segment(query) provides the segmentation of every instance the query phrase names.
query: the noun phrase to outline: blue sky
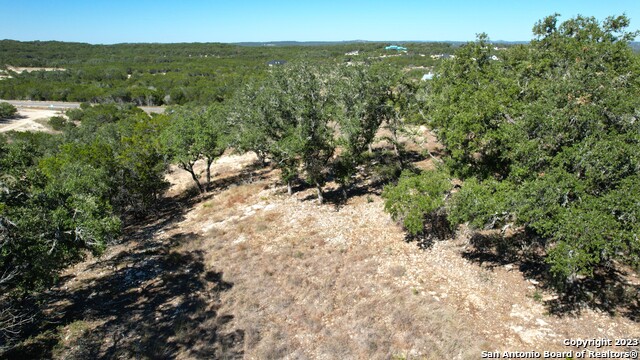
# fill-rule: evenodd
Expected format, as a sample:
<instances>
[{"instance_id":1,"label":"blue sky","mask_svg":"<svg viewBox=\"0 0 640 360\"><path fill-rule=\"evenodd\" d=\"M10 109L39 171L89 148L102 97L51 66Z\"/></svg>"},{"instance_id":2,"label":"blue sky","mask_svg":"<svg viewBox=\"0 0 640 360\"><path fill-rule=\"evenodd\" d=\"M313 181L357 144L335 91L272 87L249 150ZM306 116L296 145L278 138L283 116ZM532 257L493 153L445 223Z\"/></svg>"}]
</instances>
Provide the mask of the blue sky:
<instances>
[{"instance_id":1,"label":"blue sky","mask_svg":"<svg viewBox=\"0 0 640 360\"><path fill-rule=\"evenodd\" d=\"M465 41L474 39L476 33L487 32L492 40L530 40L532 27L536 21L555 12L561 13L563 20L579 14L603 19L607 16L625 13L631 18L631 29L640 29L640 0L581 0L494 1L490 0L460 1L446 0L348 1L325 0L271 1L244 0L226 1L185 0L181 1L157 0L109 0L58 0L0 0L2 19L0 23L0 39L73 41L106 44L126 42L222 42L294 40L298 41L379 40L452 40Z\"/></svg>"}]
</instances>

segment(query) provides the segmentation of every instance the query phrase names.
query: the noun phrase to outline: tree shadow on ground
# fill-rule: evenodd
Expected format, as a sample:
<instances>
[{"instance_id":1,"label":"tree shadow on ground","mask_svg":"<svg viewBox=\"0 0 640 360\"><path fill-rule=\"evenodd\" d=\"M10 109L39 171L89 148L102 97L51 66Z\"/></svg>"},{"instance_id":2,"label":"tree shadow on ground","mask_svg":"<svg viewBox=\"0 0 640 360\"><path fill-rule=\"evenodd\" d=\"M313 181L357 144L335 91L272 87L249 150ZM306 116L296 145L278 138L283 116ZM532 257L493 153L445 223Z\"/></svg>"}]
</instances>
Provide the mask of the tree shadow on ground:
<instances>
[{"instance_id":1,"label":"tree shadow on ground","mask_svg":"<svg viewBox=\"0 0 640 360\"><path fill-rule=\"evenodd\" d=\"M384 148L377 148L369 155L370 159L363 165L358 167L353 183L343 189L341 186L325 191L324 196L325 203L335 206L337 211L344 206L350 198L359 197L369 195L381 195L384 186L397 180L400 176L402 172L406 170L418 173L421 171L412 164L426 159L425 155L415 151L410 151L406 150L401 152L400 156L394 154L391 150ZM309 184L304 183L295 189L295 191L308 189L313 187ZM318 198L315 194L311 194L302 199L302 201L310 201ZM335 181L333 177L329 176L328 181Z\"/></svg>"},{"instance_id":2,"label":"tree shadow on ground","mask_svg":"<svg viewBox=\"0 0 640 360\"><path fill-rule=\"evenodd\" d=\"M454 235L454 232L445 212L443 207L428 215L425 219L425 226L423 232L415 235L405 232L405 242L409 243L414 242L422 250L430 249L436 241L443 241L452 239Z\"/></svg>"},{"instance_id":3,"label":"tree shadow on ground","mask_svg":"<svg viewBox=\"0 0 640 360\"><path fill-rule=\"evenodd\" d=\"M19 114L20 113L16 113L15 115L8 117L0 118L0 125L9 124L17 120L27 119L29 117Z\"/></svg>"},{"instance_id":4,"label":"tree shadow on ground","mask_svg":"<svg viewBox=\"0 0 640 360\"><path fill-rule=\"evenodd\" d=\"M17 120L26 119L29 117L25 115L23 115L19 113L20 109L19 108L18 112L13 115L8 117L0 118L0 120L6 120L4 121L13 120Z\"/></svg>"},{"instance_id":5,"label":"tree shadow on ground","mask_svg":"<svg viewBox=\"0 0 640 360\"><path fill-rule=\"evenodd\" d=\"M208 189L209 194L214 194L229 189L229 187L238 185L247 184L259 181L270 179L270 173L274 170L267 165L263 164L259 161L257 161L245 167L241 171L234 175L213 180Z\"/></svg>"},{"instance_id":6,"label":"tree shadow on ground","mask_svg":"<svg viewBox=\"0 0 640 360\"><path fill-rule=\"evenodd\" d=\"M469 242L469 246L463 253L463 257L491 269L498 266L513 265L528 279L533 279L539 288L555 292L557 296L543 302L550 314L562 316L579 314L581 310L586 308L595 309L612 315L621 315L633 321L640 322L640 286L627 281L629 273L624 270L612 266L608 267L603 266L596 269L592 278L577 278L570 282L560 282L552 276L549 265L545 261L545 240L521 230L506 237L500 230L474 233Z\"/></svg>"},{"instance_id":7,"label":"tree shadow on ground","mask_svg":"<svg viewBox=\"0 0 640 360\"><path fill-rule=\"evenodd\" d=\"M23 335L31 338L3 356L12 359L28 359L62 357L66 359L87 359L138 358L170 359L178 356L199 359L221 358L234 359L243 357L244 330L228 329L232 316L219 313L221 293L230 289L234 285L223 280L223 274L205 269L203 251L180 251L178 245L199 240L199 234L181 232L164 239L158 238L159 234L172 228L182 218L191 198L185 197L166 204L166 208L161 209L159 218L147 224L129 225L126 250L88 266L84 273L93 277L75 279L69 275L61 281L60 285L42 296L44 317ZM73 329L82 329L71 336L66 336Z\"/></svg>"}]
</instances>

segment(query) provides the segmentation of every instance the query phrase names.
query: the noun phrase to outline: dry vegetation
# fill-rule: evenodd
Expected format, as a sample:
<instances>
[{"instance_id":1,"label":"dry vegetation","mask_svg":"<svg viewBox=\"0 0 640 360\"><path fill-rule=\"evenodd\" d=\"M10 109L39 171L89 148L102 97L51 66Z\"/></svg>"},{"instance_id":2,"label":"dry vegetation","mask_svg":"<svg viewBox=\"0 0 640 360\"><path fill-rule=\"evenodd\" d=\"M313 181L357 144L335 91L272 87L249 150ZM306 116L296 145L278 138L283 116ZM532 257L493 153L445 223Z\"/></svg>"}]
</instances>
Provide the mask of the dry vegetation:
<instances>
[{"instance_id":1,"label":"dry vegetation","mask_svg":"<svg viewBox=\"0 0 640 360\"><path fill-rule=\"evenodd\" d=\"M254 155L226 156L213 165L215 189L207 195L189 198L190 175L176 169L169 176L172 197L155 222L128 228L126 241L110 249L101 259L92 259L69 270L52 296L61 299L47 310L54 324L20 349L24 353L57 358L136 358L140 357L284 359L379 359L400 358L423 359L478 359L482 350L528 351L567 350L561 343L564 338L620 338L640 335L637 313L631 305L616 312L587 307L571 312L555 311L558 298L530 275L527 263L490 261L489 253L478 254L476 247L483 236L496 236L490 233L473 234L461 228L455 239L420 244L407 241L403 230L384 213L378 187L352 196L345 204L317 206L313 189L299 188L292 198L286 195L286 188L278 183L277 171L253 168ZM438 152L431 136L427 134L430 152ZM432 160L422 158L418 164L429 168ZM628 280L638 286L638 279L629 274Z\"/></svg>"}]
</instances>

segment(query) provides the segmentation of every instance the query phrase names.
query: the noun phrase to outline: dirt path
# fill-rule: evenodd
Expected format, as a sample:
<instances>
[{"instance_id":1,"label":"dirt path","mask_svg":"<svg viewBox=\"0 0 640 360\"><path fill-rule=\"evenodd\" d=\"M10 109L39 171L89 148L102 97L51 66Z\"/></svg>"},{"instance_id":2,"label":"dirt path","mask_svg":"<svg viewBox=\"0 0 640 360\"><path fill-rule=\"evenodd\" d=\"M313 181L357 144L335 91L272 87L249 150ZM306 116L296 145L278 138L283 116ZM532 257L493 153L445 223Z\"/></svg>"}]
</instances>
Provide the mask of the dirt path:
<instances>
[{"instance_id":1,"label":"dirt path","mask_svg":"<svg viewBox=\"0 0 640 360\"><path fill-rule=\"evenodd\" d=\"M13 105L19 109L38 109L56 111L64 111L70 109L76 109L80 108L81 103L77 102L51 101L43 101L21 100L6 100L0 99L0 102L5 102L9 103ZM165 107L163 106L140 106L138 107L149 114L154 113L164 113Z\"/></svg>"},{"instance_id":2,"label":"dirt path","mask_svg":"<svg viewBox=\"0 0 640 360\"><path fill-rule=\"evenodd\" d=\"M14 118L0 120L0 133L14 130L17 131L53 131L48 127L42 124L48 120L48 119L54 116L63 116L62 112L55 110L29 109L20 109Z\"/></svg>"}]
</instances>

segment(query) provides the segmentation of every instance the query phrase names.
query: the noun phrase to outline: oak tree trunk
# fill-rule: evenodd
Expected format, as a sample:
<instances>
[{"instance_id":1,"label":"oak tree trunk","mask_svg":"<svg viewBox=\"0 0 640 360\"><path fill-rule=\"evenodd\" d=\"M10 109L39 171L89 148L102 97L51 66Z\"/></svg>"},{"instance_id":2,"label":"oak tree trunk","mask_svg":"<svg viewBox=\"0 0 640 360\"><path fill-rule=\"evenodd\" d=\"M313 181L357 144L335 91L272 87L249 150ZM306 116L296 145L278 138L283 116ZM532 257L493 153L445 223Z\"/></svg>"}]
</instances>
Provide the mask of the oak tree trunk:
<instances>
[{"instance_id":1,"label":"oak tree trunk","mask_svg":"<svg viewBox=\"0 0 640 360\"><path fill-rule=\"evenodd\" d=\"M320 184L318 183L316 183L316 186L318 198L319 204L323 204L324 202L324 198L322 188Z\"/></svg>"}]
</instances>

